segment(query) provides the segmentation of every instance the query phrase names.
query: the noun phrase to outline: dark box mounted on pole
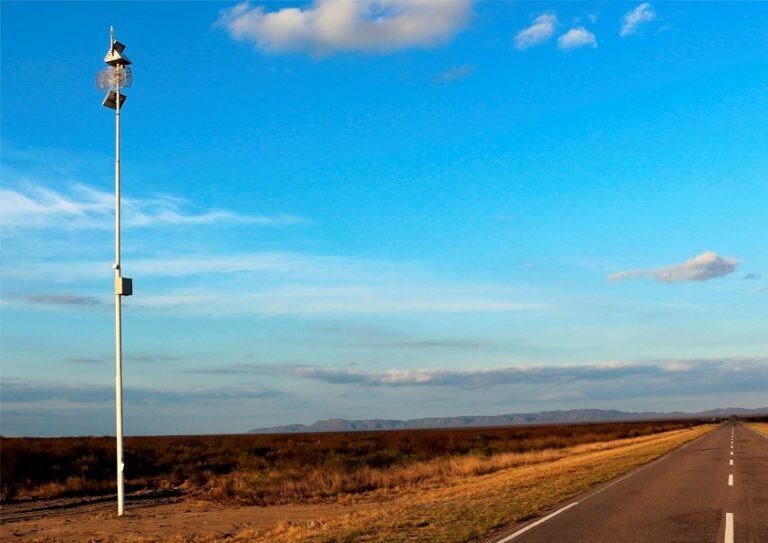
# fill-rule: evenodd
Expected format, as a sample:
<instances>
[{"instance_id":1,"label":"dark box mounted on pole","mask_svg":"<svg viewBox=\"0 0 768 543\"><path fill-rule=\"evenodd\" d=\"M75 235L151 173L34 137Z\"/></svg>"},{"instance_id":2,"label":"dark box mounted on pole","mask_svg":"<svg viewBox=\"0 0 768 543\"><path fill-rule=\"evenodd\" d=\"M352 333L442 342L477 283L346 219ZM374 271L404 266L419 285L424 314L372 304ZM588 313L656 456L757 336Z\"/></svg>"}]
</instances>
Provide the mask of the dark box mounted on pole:
<instances>
[{"instance_id":1,"label":"dark box mounted on pole","mask_svg":"<svg viewBox=\"0 0 768 543\"><path fill-rule=\"evenodd\" d=\"M115 295L129 296L133 294L132 278L123 277L115 277Z\"/></svg>"}]
</instances>

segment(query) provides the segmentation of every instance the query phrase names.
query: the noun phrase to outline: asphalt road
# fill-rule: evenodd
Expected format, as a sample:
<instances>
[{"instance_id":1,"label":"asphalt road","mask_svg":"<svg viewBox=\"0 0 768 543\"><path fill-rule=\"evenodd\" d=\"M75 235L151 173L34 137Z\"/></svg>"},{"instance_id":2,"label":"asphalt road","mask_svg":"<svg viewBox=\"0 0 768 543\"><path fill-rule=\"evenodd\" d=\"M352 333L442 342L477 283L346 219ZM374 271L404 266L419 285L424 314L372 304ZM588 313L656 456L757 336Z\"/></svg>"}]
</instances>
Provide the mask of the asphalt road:
<instances>
[{"instance_id":1,"label":"asphalt road","mask_svg":"<svg viewBox=\"0 0 768 543\"><path fill-rule=\"evenodd\" d=\"M768 543L768 438L742 426L727 424L653 462L581 496L540 518L532 520L495 539L495 543L646 543L690 543Z\"/></svg>"}]
</instances>

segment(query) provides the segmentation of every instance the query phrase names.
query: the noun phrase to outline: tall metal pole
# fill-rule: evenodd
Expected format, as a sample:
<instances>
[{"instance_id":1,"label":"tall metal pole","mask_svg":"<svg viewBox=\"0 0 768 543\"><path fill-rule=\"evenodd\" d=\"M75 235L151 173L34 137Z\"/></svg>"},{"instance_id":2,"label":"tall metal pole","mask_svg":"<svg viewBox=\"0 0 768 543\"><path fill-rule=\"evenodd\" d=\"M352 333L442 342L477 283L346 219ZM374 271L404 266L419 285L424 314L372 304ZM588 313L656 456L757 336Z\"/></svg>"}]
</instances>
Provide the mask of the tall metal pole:
<instances>
[{"instance_id":1,"label":"tall metal pole","mask_svg":"<svg viewBox=\"0 0 768 543\"><path fill-rule=\"evenodd\" d=\"M123 435L122 375L122 356L121 295L118 291L117 286L121 276L121 178L120 155L120 71L123 67L116 66L117 74L115 86L116 99L115 150L115 262L113 267L115 275L115 343L116 365L115 398L117 452L116 453L117 481L118 516L124 516L124 480Z\"/></svg>"},{"instance_id":2,"label":"tall metal pole","mask_svg":"<svg viewBox=\"0 0 768 543\"><path fill-rule=\"evenodd\" d=\"M97 77L97 85L108 92L102 103L103 106L115 110L115 257L113 266L114 274L115 318L115 406L116 428L116 466L117 478L118 518L124 515L124 472L125 468L123 442L122 359L122 297L133 295L132 279L122 276L121 259L121 168L120 149L121 131L120 120L122 104L126 97L120 93L121 87L130 86L133 75L129 66L132 62L122 54L126 46L114 39L114 29L110 26L110 47L103 61L110 66L101 70Z\"/></svg>"}]
</instances>

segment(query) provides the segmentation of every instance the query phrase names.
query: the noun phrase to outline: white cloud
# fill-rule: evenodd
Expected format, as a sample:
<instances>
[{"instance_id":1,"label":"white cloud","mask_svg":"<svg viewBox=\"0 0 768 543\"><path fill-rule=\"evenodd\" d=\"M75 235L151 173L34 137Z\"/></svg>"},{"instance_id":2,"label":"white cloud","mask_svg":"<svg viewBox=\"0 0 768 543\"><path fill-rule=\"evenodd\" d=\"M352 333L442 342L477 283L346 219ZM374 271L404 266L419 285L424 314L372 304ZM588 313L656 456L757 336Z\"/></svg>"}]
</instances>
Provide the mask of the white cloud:
<instances>
[{"instance_id":1,"label":"white cloud","mask_svg":"<svg viewBox=\"0 0 768 543\"><path fill-rule=\"evenodd\" d=\"M73 294L47 293L23 293L9 296L11 300L15 299L34 304L57 306L93 306L102 304L102 300L93 296L85 296Z\"/></svg>"},{"instance_id":2,"label":"white cloud","mask_svg":"<svg viewBox=\"0 0 768 543\"><path fill-rule=\"evenodd\" d=\"M396 274L412 275L416 272L412 267L384 261L375 261L357 258L289 252L265 252L222 254L197 252L183 256L168 254L161 257L143 258L131 258L129 264L131 272L148 278L185 277L208 275L260 274L264 277L271 276L294 279L301 278L312 278L319 281L358 279L362 277L373 279L391 277ZM55 262L38 260L3 266L3 276L7 278L24 279L45 279L55 276L59 282L77 282L98 279L103 275L103 270L112 266L108 260L80 260Z\"/></svg>"},{"instance_id":3,"label":"white cloud","mask_svg":"<svg viewBox=\"0 0 768 543\"><path fill-rule=\"evenodd\" d=\"M301 366L287 369L293 376L333 384L350 384L368 387L424 387L483 388L510 385L561 387L576 383L591 383L598 389L607 388L611 382L621 382L632 385L635 394L648 395L644 387L653 382L657 387L671 387L677 389L705 389L718 380L725 389L762 388L768 381L768 358L735 358L635 361L572 365L512 365L482 368L448 369L444 368L367 372L347 367Z\"/></svg>"},{"instance_id":4,"label":"white cloud","mask_svg":"<svg viewBox=\"0 0 768 543\"><path fill-rule=\"evenodd\" d=\"M465 0L442 1L438 0L317 0L305 8L286 7L269 13L261 6L253 6L247 1L222 12L219 21L234 39L253 42L262 50L275 53L288 52L308 52L321 55L354 51L381 54L416 47L429 47L448 42L468 23L471 16L471 3Z\"/></svg>"},{"instance_id":5,"label":"white cloud","mask_svg":"<svg viewBox=\"0 0 768 543\"><path fill-rule=\"evenodd\" d=\"M210 316L252 315L261 316L292 315L368 315L434 313L500 313L549 310L550 306L527 295L523 298L519 290L505 285L446 282L415 264L298 253L264 253L224 255L198 253L186 256L166 255L162 257L126 260L124 272L145 284L128 303L146 312ZM2 267L2 277L7 280L22 279L27 286L33 280L50 281L53 276L58 283L93 286L111 271L109 261L88 261L54 262L38 261ZM5 303L39 306L44 302L51 305L49 298L42 300L6 293ZM167 286L157 289L157 280L165 277L184 278L184 287L169 290Z\"/></svg>"},{"instance_id":6,"label":"white cloud","mask_svg":"<svg viewBox=\"0 0 768 543\"><path fill-rule=\"evenodd\" d=\"M434 82L439 85L450 83L469 77L475 71L475 66L471 64L464 64L447 69L440 73L434 78Z\"/></svg>"},{"instance_id":7,"label":"white cloud","mask_svg":"<svg viewBox=\"0 0 768 543\"><path fill-rule=\"evenodd\" d=\"M83 184L74 184L67 192L55 190L41 185L27 183L20 187L0 189L0 227L10 230L19 229L50 228L64 230L93 229L107 229L113 227L114 195ZM266 226L279 226L303 222L300 218L288 215L271 216L246 215L226 210L208 210L193 212L185 209L186 200L166 195L149 198L138 199L122 197L123 225L127 227L140 227L166 225L206 225L222 223L235 223Z\"/></svg>"},{"instance_id":8,"label":"white cloud","mask_svg":"<svg viewBox=\"0 0 768 543\"><path fill-rule=\"evenodd\" d=\"M558 38L558 47L562 50L570 50L588 46L593 48L597 47L597 43L595 35L587 30L583 27L577 27L570 30Z\"/></svg>"},{"instance_id":9,"label":"white cloud","mask_svg":"<svg viewBox=\"0 0 768 543\"><path fill-rule=\"evenodd\" d=\"M539 45L545 42L554 34L557 23L557 17L553 14L540 14L534 21L532 25L519 32L515 37L515 45L518 50L524 50L534 46Z\"/></svg>"},{"instance_id":10,"label":"white cloud","mask_svg":"<svg viewBox=\"0 0 768 543\"><path fill-rule=\"evenodd\" d=\"M296 284L247 292L183 292L158 295L145 295L131 303L150 311L177 313L182 310L185 315L219 316L240 315L278 316L297 315L378 315L429 313L501 313L525 311L540 311L550 309L543 303L519 301L511 297L501 298L505 293L492 290L417 285L373 284L362 281L358 284L329 286Z\"/></svg>"},{"instance_id":11,"label":"white cloud","mask_svg":"<svg viewBox=\"0 0 768 543\"><path fill-rule=\"evenodd\" d=\"M622 24L620 34L623 37L634 34L637 34L642 26L656 19L656 13L648 1L640 4L625 14L622 19Z\"/></svg>"},{"instance_id":12,"label":"white cloud","mask_svg":"<svg viewBox=\"0 0 768 543\"><path fill-rule=\"evenodd\" d=\"M664 283L673 283L687 281L702 281L725 276L734 272L740 261L734 258L721 256L712 251L707 251L679 264L675 264L654 269L638 269L613 273L609 277L609 281L619 281L639 277L648 277Z\"/></svg>"}]
</instances>

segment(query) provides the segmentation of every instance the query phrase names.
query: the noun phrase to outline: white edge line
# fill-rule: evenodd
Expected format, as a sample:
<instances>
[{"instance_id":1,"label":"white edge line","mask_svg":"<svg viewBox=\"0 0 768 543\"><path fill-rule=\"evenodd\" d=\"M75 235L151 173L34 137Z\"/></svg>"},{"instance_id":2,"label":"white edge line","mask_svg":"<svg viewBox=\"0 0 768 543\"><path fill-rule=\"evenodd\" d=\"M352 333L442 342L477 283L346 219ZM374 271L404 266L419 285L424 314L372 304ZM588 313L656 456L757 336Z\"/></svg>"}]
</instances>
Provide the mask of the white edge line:
<instances>
[{"instance_id":1,"label":"white edge line","mask_svg":"<svg viewBox=\"0 0 768 543\"><path fill-rule=\"evenodd\" d=\"M666 453L650 462L644 465L638 467L631 471L588 494L581 499L582 502L592 497L630 477L642 471L684 449L707 435L711 435L709 431L675 449ZM526 526L504 538L499 540L490 540L496 543L505 543L555 516L560 513L580 503L580 502L574 502Z\"/></svg>"},{"instance_id":2,"label":"white edge line","mask_svg":"<svg viewBox=\"0 0 768 543\"><path fill-rule=\"evenodd\" d=\"M497 543L506 543L541 524L547 521L553 517L579 504L579 502L574 502L542 518L535 522L528 525L523 528L496 542Z\"/></svg>"},{"instance_id":3,"label":"white edge line","mask_svg":"<svg viewBox=\"0 0 768 543\"><path fill-rule=\"evenodd\" d=\"M768 435L766 435L751 428L747 426L743 426L742 424L742 427L765 439L768 439Z\"/></svg>"},{"instance_id":4,"label":"white edge line","mask_svg":"<svg viewBox=\"0 0 768 543\"><path fill-rule=\"evenodd\" d=\"M709 432L692 440L673 450L668 452L663 455L644 465L640 466L618 478L599 488L590 494L581 499L582 502L594 496L632 476L646 469L668 457L684 449L705 436L705 435L709 435Z\"/></svg>"},{"instance_id":5,"label":"white edge line","mask_svg":"<svg viewBox=\"0 0 768 543\"><path fill-rule=\"evenodd\" d=\"M726 513L726 518L724 539L724 543L734 543L734 521L732 513Z\"/></svg>"}]
</instances>

